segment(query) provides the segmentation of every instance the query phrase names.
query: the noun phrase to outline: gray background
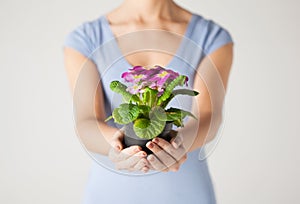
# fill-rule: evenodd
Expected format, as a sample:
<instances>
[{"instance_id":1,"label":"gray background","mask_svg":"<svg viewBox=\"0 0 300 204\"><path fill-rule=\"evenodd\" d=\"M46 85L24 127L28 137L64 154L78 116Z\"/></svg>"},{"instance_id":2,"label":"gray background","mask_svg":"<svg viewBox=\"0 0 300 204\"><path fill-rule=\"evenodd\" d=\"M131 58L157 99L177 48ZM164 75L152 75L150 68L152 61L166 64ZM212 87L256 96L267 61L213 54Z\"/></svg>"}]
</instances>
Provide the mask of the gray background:
<instances>
[{"instance_id":1,"label":"gray background","mask_svg":"<svg viewBox=\"0 0 300 204\"><path fill-rule=\"evenodd\" d=\"M230 79L226 102L226 120L221 139L216 149L209 158L210 168L213 177L219 204L266 204L299 203L300 171L298 146L300 129L299 121L300 107L300 79L299 45L300 27L299 1L293 0L281 1L277 0L227 1L208 0L204 1L181 0L177 2L187 8L219 23L230 31L235 42L235 57ZM79 203L89 171L91 160L80 144L74 131L71 95L63 65L62 45L65 35L71 30L84 21L94 19L118 5L121 1L90 0L86 1L64 0L41 1L36 0L22 1L14 1L2 0L0 4L0 52L1 130L0 153L0 203L21 203L25 204L40 203Z\"/></svg>"}]
</instances>

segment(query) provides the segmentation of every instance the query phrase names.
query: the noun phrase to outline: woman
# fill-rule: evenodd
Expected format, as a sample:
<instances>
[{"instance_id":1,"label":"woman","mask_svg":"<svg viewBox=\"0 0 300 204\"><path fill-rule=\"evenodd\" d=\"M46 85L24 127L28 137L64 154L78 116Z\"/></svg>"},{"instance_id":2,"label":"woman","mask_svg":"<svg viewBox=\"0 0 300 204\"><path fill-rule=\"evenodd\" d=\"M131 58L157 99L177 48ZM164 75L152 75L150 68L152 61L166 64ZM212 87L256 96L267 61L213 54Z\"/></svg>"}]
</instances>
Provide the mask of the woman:
<instances>
[{"instance_id":1,"label":"woman","mask_svg":"<svg viewBox=\"0 0 300 204\"><path fill-rule=\"evenodd\" d=\"M78 135L88 151L102 159L110 160L116 169L140 172L164 172L143 176L130 176L110 171L94 162L84 196L84 203L88 204L101 203L199 203L216 203L214 192L206 161L199 161L198 156L200 149L209 141L214 139L221 120L222 105L233 58L233 42L228 31L212 21L204 18L198 14L192 13L182 8L171 0L145 0L137 2L136 0L125 0L119 7L109 13L89 22L85 22L74 30L67 36L64 46L65 65L74 101L75 116ZM122 143L123 133L113 124L104 123L106 116L110 114L112 109L109 105L114 105L116 101L110 93L109 83L132 65L141 65L146 66L156 64L172 68L188 76L194 89L200 92L193 104L193 110L199 110L197 116L199 120L189 123L183 128L178 131L178 135L169 142L162 139L155 139L146 145L153 153L148 155L137 146L125 148ZM187 42L181 40L174 50L180 55L185 55L186 59L171 57L167 54L160 52L145 51L132 54L126 57L119 52L134 44L146 43L145 38L139 41L140 37L134 34L146 29L156 29L171 32L160 34L158 39L165 39L172 45L176 45L177 40L169 33L175 33L184 37ZM110 57L116 54L124 59L112 63ZM134 33L131 38L125 38L122 43L121 36ZM197 68L191 71L182 69L189 66ZM206 67L214 67L217 72L212 71ZM96 49L101 50L98 55L94 53ZM118 36L120 41L113 40ZM144 37L150 33L142 33ZM184 48L182 52L178 48ZM217 83L221 79L221 85ZM198 52L200 47L202 52ZM217 100L212 100L213 96Z\"/></svg>"}]
</instances>

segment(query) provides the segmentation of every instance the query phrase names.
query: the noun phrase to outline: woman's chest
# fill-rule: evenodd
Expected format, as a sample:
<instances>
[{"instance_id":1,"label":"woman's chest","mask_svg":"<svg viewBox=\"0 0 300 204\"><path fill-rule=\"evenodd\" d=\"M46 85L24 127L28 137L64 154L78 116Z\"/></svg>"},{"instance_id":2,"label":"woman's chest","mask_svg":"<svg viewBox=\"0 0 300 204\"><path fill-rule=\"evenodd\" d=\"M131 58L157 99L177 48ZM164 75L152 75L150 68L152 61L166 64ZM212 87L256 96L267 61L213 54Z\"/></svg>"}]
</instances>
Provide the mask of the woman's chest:
<instances>
[{"instance_id":1,"label":"woman's chest","mask_svg":"<svg viewBox=\"0 0 300 204\"><path fill-rule=\"evenodd\" d=\"M115 38L116 43L125 60L132 66L138 65L147 66L157 64L162 66L166 66L169 64L179 48L188 26L188 23L169 23L161 24L157 24L143 25L144 24L139 25L131 24L120 25L110 24L107 28Z\"/></svg>"}]
</instances>

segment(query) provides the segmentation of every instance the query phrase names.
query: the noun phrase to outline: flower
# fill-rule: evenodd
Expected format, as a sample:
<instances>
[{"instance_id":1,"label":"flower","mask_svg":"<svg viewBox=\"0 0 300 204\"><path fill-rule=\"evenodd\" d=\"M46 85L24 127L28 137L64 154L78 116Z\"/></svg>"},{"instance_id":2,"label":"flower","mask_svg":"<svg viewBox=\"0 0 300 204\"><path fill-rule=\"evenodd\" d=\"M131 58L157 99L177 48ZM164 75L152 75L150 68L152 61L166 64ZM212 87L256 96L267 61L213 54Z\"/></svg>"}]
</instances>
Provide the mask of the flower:
<instances>
[{"instance_id":1,"label":"flower","mask_svg":"<svg viewBox=\"0 0 300 204\"><path fill-rule=\"evenodd\" d=\"M150 79L149 80L149 81L154 82L156 83L158 87L163 87L163 86L165 83L169 78L171 74L165 70L162 71L158 73L153 77Z\"/></svg>"},{"instance_id":2,"label":"flower","mask_svg":"<svg viewBox=\"0 0 300 204\"><path fill-rule=\"evenodd\" d=\"M133 68L129 69L129 71L136 72L143 71L144 69L144 67L142 66L134 66Z\"/></svg>"},{"instance_id":3,"label":"flower","mask_svg":"<svg viewBox=\"0 0 300 204\"><path fill-rule=\"evenodd\" d=\"M160 96L164 91L167 85L179 76L179 73L172 71L174 70L164 68L158 65L153 65L155 66L135 66L131 68L128 72L124 72L121 76L125 81L130 83L131 84L127 89L130 93L135 94L140 93L144 93L144 89L147 87L158 91L158 96ZM185 85L186 84L187 85L188 78L186 77Z\"/></svg>"},{"instance_id":4,"label":"flower","mask_svg":"<svg viewBox=\"0 0 300 204\"><path fill-rule=\"evenodd\" d=\"M185 85L188 86L188 78L189 77L185 76Z\"/></svg>"},{"instance_id":5,"label":"flower","mask_svg":"<svg viewBox=\"0 0 300 204\"><path fill-rule=\"evenodd\" d=\"M159 86L157 83L153 82L149 85L149 88L156 90L160 93L164 91L164 87L163 86Z\"/></svg>"},{"instance_id":6,"label":"flower","mask_svg":"<svg viewBox=\"0 0 300 204\"><path fill-rule=\"evenodd\" d=\"M170 75L169 79L172 80L173 80L179 76L179 73L172 71L174 70L167 69L167 70Z\"/></svg>"},{"instance_id":7,"label":"flower","mask_svg":"<svg viewBox=\"0 0 300 204\"><path fill-rule=\"evenodd\" d=\"M126 72L124 73L123 73L121 77L125 79L126 82L136 83L147 78L146 75L142 74L135 74L130 72Z\"/></svg>"},{"instance_id":8,"label":"flower","mask_svg":"<svg viewBox=\"0 0 300 204\"><path fill-rule=\"evenodd\" d=\"M183 127L183 121L184 117L189 116L196 118L193 114L187 111L172 107L167 109L168 104L177 94L193 96L199 94L196 91L187 89L180 89L176 94L172 91L178 86L187 85L188 78L185 76L173 71L173 70L164 68L158 65L150 66L145 67L141 66L135 66L123 73L121 77L129 84L124 84L116 80L111 82L110 86L111 90L123 96L124 103L121 104L118 108L114 109L111 115L104 122L114 118L114 122L122 125L126 125L132 123L133 127L133 130L137 137L148 140L160 135L164 129L166 124L166 116L168 122L179 127Z\"/></svg>"},{"instance_id":9,"label":"flower","mask_svg":"<svg viewBox=\"0 0 300 204\"><path fill-rule=\"evenodd\" d=\"M130 92L132 94L136 94L140 92L142 87L141 85L135 84L132 86L127 88L126 91Z\"/></svg>"}]
</instances>

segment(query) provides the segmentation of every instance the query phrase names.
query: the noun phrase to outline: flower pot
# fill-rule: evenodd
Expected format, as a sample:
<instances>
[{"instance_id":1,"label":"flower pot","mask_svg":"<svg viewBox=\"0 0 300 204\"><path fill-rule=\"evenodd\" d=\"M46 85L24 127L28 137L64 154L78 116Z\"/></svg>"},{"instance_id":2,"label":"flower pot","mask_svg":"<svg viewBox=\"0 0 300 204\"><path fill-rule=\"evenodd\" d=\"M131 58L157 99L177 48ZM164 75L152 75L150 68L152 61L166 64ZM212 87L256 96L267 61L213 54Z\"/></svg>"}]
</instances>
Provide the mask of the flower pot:
<instances>
[{"instance_id":1,"label":"flower pot","mask_svg":"<svg viewBox=\"0 0 300 204\"><path fill-rule=\"evenodd\" d=\"M153 140L151 139L145 139L138 137L135 133L133 129L133 124L131 123L126 125L125 126L125 132L123 142L126 148L127 147L135 145L141 146L144 151L148 154L149 154L153 153L146 147L147 142ZM170 141L172 137L171 134L169 134L172 129L172 127L173 123L166 123L164 130L162 132L158 137L165 139L166 141Z\"/></svg>"}]
</instances>

